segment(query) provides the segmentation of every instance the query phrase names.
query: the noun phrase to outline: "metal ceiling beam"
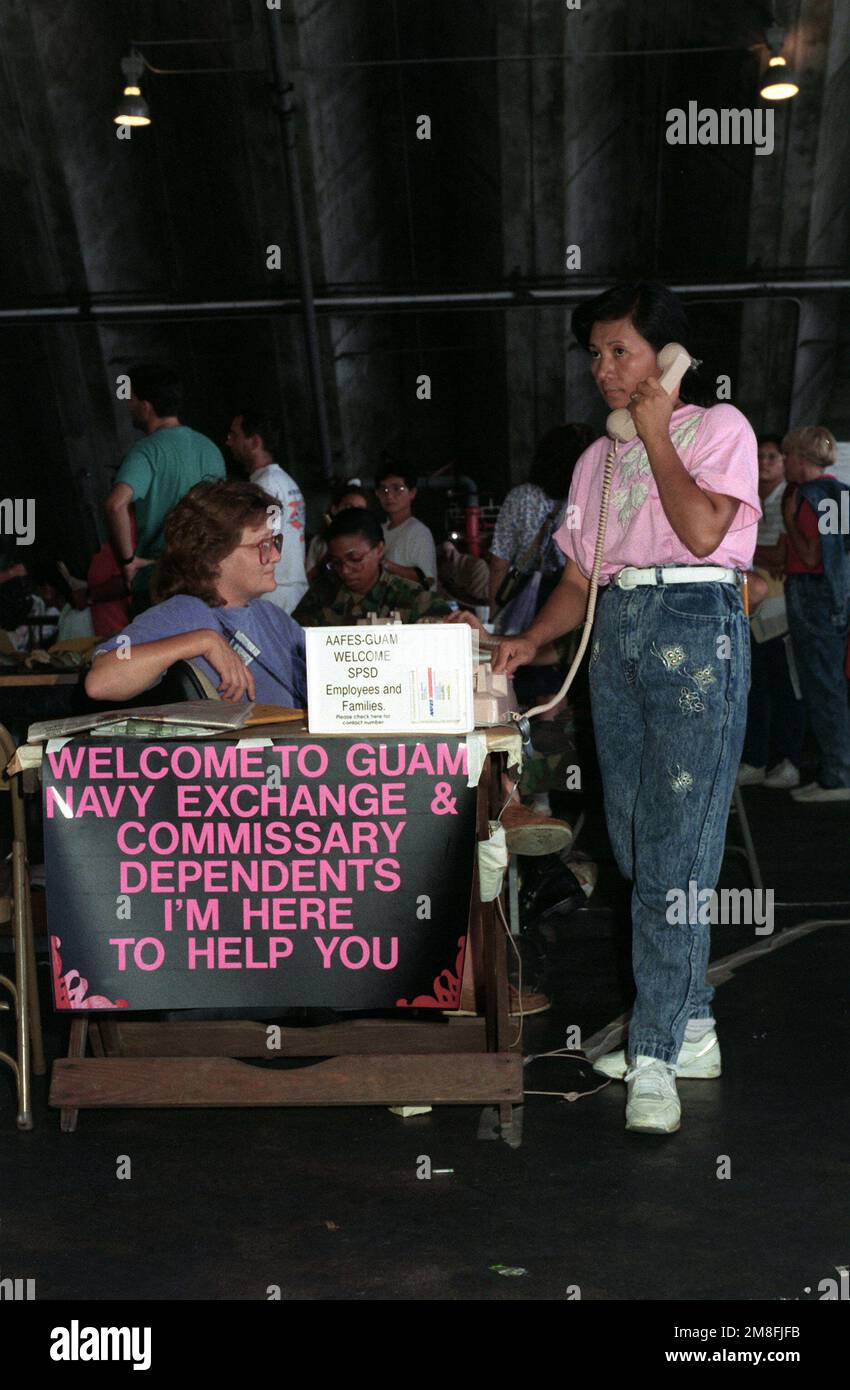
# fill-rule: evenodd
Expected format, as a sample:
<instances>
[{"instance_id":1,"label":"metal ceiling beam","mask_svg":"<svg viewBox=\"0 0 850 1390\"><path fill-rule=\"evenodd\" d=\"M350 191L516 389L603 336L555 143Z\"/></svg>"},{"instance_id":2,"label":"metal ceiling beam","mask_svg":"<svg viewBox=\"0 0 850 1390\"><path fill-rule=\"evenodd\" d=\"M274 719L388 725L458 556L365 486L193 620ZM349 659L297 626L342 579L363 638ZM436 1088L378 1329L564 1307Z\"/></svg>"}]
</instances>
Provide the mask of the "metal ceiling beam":
<instances>
[{"instance_id":1,"label":"metal ceiling beam","mask_svg":"<svg viewBox=\"0 0 850 1390\"><path fill-rule=\"evenodd\" d=\"M175 301L141 300L123 303L108 302L46 303L0 309L0 325L105 321L111 322L175 318L256 317L270 314L303 312L303 298L295 294L279 298L209 299ZM324 292L314 295L313 303L317 313L340 316L370 312L454 311L467 309L524 308L575 302L598 295L611 281L568 288L522 286L498 291L483 290L381 293ZM759 280L674 283L669 287L684 297L705 299L801 297L850 292L850 276Z\"/></svg>"},{"instance_id":2,"label":"metal ceiling beam","mask_svg":"<svg viewBox=\"0 0 850 1390\"><path fill-rule=\"evenodd\" d=\"M828 38L827 61L816 157L814 163L806 254L809 264L845 263L850 223L846 194L850 98L847 76L850 59L850 17L846 6L835 5ZM829 413L837 378L837 357L840 340L841 316L837 303L819 298L807 300L801 310L794 363L794 373L789 414L791 425L807 424L824 418Z\"/></svg>"}]
</instances>

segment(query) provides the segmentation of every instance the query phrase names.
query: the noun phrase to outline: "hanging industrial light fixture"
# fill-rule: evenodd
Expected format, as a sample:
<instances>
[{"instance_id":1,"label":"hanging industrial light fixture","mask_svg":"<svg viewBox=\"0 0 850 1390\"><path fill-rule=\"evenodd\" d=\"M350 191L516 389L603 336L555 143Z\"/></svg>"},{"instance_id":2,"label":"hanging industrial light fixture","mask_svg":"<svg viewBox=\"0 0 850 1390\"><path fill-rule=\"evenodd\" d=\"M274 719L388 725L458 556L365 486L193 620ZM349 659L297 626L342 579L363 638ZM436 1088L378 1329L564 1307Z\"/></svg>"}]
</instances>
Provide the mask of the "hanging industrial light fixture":
<instances>
[{"instance_id":1,"label":"hanging industrial light fixture","mask_svg":"<svg viewBox=\"0 0 850 1390\"><path fill-rule=\"evenodd\" d=\"M760 85L760 96L767 101L778 101L785 100L797 95L800 90L791 67L781 51L784 45L785 31L779 26L774 24L767 30L766 41L771 55Z\"/></svg>"},{"instance_id":2,"label":"hanging industrial light fixture","mask_svg":"<svg viewBox=\"0 0 850 1390\"><path fill-rule=\"evenodd\" d=\"M144 98L139 84L145 67L144 59L140 53L134 50L121 61L121 68L126 80L122 95L113 119L114 124L140 127L149 125L151 120L148 106Z\"/></svg>"},{"instance_id":3,"label":"hanging industrial light fixture","mask_svg":"<svg viewBox=\"0 0 850 1390\"><path fill-rule=\"evenodd\" d=\"M788 99L798 94L800 89L794 78L793 70L782 55L770 58L768 68L763 78L760 93L761 97L767 100L776 101Z\"/></svg>"}]
</instances>

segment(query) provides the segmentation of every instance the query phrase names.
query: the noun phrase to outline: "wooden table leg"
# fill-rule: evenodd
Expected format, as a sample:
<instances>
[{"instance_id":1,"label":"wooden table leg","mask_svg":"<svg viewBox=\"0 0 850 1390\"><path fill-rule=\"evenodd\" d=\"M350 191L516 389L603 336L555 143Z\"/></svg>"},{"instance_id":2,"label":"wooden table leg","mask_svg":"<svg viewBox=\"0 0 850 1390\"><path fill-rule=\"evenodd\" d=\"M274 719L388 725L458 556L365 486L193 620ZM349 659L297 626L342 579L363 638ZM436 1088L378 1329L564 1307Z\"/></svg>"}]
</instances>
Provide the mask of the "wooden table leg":
<instances>
[{"instance_id":1,"label":"wooden table leg","mask_svg":"<svg viewBox=\"0 0 850 1390\"><path fill-rule=\"evenodd\" d=\"M504 889L498 901L483 905L476 894L475 906L482 926L483 948L482 974L487 1024L487 1048L491 1051L508 1051L514 1042L510 1031L507 947L504 920ZM484 798L488 817L495 818L505 800L501 785L502 758L491 755L484 766L487 779Z\"/></svg>"},{"instance_id":2,"label":"wooden table leg","mask_svg":"<svg viewBox=\"0 0 850 1390\"><path fill-rule=\"evenodd\" d=\"M74 1019L71 1025L68 1052L68 1057L73 1059L84 1058L85 1054L89 1023L89 1019ZM63 1107L60 1111L60 1128L62 1132L72 1133L76 1130L78 1118L78 1109L74 1107Z\"/></svg>"},{"instance_id":3,"label":"wooden table leg","mask_svg":"<svg viewBox=\"0 0 850 1390\"><path fill-rule=\"evenodd\" d=\"M97 1029L102 1050L98 1055L111 1056L123 1055L124 1051L121 1032L121 1024L107 1017L102 1017L98 1020Z\"/></svg>"},{"instance_id":4,"label":"wooden table leg","mask_svg":"<svg viewBox=\"0 0 850 1390\"><path fill-rule=\"evenodd\" d=\"M29 956L25 907L26 858L24 845L17 839L13 842L12 861L14 916L16 1006L17 1084L18 1107L17 1124L19 1129L30 1130L33 1126L31 1100L30 1024L31 1020L29 995L30 983L27 965Z\"/></svg>"}]
</instances>

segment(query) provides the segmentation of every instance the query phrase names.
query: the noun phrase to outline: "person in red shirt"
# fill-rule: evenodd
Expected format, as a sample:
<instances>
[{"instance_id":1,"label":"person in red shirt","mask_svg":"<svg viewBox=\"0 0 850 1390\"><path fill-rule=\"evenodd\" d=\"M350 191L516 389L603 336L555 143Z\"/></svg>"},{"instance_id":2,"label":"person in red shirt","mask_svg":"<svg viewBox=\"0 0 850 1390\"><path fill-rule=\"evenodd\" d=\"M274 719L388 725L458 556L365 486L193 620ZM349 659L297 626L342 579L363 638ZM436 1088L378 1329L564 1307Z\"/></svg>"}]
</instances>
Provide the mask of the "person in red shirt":
<instances>
[{"instance_id":1,"label":"person in red shirt","mask_svg":"<svg viewBox=\"0 0 850 1390\"><path fill-rule=\"evenodd\" d=\"M123 630L130 622L130 597L128 588L111 542L106 541L92 558L87 571L87 589L95 635L99 638L107 638ZM131 510L131 537L133 548L136 543L136 522Z\"/></svg>"},{"instance_id":2,"label":"person in red shirt","mask_svg":"<svg viewBox=\"0 0 850 1390\"><path fill-rule=\"evenodd\" d=\"M831 617L831 594L824 565L823 541L819 517L808 499L799 495L799 488L811 482L829 479L839 483L828 470L836 458L836 438L824 427L805 427L790 432L782 442L788 486L783 502L783 516L787 530L785 545L786 601L791 642L807 716L819 749L820 763L816 780L791 791L792 798L800 802L850 801L850 710L845 672L845 658L850 630L850 614L840 626Z\"/></svg>"}]
</instances>

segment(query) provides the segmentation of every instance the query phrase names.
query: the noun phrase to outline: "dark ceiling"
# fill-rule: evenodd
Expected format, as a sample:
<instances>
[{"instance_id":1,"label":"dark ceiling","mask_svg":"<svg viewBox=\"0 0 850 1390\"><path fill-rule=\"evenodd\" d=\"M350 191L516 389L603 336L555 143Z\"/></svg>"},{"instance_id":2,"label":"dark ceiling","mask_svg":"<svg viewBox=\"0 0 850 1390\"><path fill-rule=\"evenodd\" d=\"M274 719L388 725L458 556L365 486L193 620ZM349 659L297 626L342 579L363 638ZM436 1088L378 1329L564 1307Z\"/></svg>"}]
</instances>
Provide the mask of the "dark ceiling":
<instances>
[{"instance_id":1,"label":"dark ceiling","mask_svg":"<svg viewBox=\"0 0 850 1390\"><path fill-rule=\"evenodd\" d=\"M394 444L422 474L451 463L497 493L525 473L536 435L564 418L601 423L603 411L568 329L575 297L624 274L658 278L684 288L697 353L710 373L731 376L733 398L760 430L820 422L850 441L850 340L847 173L850 163L850 5L839 0L795 0L775 7L802 91L774 110L774 148L763 156L747 145L670 145L666 112L692 101L711 109L756 107L771 5L722 0L586 0L577 10L565 0L283 0L283 44L292 77L307 243L317 302L320 373L335 469L370 474L382 447ZM132 434L114 380L130 362L147 357L175 362L188 382L187 421L219 439L244 400L269 396L284 416L285 466L318 496L323 466L307 364L297 255L280 124L274 108L266 0L2 0L0 21L0 359L5 428L2 494L37 498L37 546L80 561L102 531L101 503ZM153 124L120 141L111 119L120 90L120 62L134 40L150 67L142 82ZM419 374L431 377L431 400L416 399ZM281 269L267 268L268 246L281 246ZM580 247L581 269L565 266L568 246ZM415 136L421 115L431 118L431 140Z\"/></svg>"}]
</instances>

